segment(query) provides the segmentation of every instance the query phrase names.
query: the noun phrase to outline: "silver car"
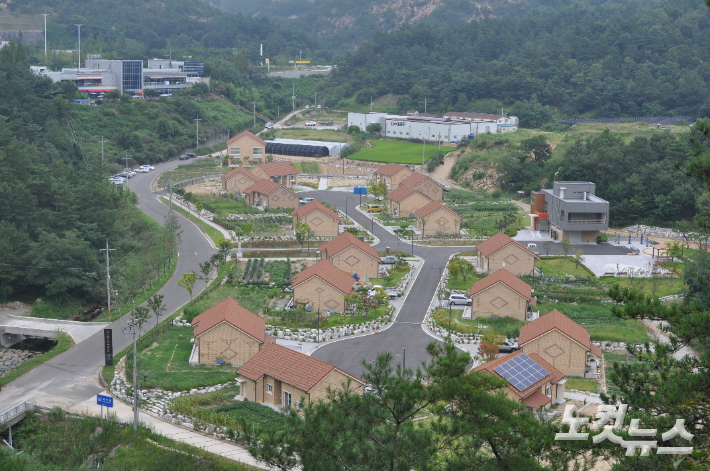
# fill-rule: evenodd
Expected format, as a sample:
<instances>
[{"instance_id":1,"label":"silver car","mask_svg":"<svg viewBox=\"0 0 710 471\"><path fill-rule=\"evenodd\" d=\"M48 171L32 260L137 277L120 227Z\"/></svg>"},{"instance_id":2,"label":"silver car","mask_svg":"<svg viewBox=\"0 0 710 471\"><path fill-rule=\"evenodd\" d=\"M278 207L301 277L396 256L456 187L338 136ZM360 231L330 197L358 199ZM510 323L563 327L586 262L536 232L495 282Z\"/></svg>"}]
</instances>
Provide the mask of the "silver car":
<instances>
[{"instance_id":1,"label":"silver car","mask_svg":"<svg viewBox=\"0 0 710 471\"><path fill-rule=\"evenodd\" d=\"M472 299L465 296L466 295L460 294L451 294L448 299L449 306L450 305L472 305Z\"/></svg>"}]
</instances>

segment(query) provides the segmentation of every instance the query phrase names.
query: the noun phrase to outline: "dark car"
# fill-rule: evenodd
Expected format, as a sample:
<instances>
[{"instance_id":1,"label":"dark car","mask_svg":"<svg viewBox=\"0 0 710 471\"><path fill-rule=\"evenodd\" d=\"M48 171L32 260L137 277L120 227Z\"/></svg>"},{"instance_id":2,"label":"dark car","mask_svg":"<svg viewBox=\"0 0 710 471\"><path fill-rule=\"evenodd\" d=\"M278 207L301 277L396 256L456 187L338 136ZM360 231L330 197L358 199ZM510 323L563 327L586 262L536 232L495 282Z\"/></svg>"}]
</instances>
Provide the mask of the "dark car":
<instances>
[{"instance_id":1,"label":"dark car","mask_svg":"<svg viewBox=\"0 0 710 471\"><path fill-rule=\"evenodd\" d=\"M196 154L194 153L189 153L186 155L190 158L195 158L196 156Z\"/></svg>"},{"instance_id":2,"label":"dark car","mask_svg":"<svg viewBox=\"0 0 710 471\"><path fill-rule=\"evenodd\" d=\"M179 160L188 160L189 158L189 156L187 155L181 155L179 158Z\"/></svg>"}]
</instances>

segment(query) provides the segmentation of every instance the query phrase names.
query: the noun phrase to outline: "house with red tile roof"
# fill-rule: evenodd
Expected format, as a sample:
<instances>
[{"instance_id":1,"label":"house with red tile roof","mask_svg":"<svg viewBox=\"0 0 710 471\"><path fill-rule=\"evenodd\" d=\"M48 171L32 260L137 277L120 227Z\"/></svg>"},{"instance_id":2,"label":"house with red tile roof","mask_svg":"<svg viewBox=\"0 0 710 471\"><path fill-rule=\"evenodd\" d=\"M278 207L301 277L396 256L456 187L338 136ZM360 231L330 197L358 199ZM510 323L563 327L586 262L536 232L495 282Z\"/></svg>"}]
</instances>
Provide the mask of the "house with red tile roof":
<instances>
[{"instance_id":1,"label":"house with red tile roof","mask_svg":"<svg viewBox=\"0 0 710 471\"><path fill-rule=\"evenodd\" d=\"M413 188L402 185L385 196L387 210L392 216L412 217L416 211L432 201L431 199L419 191Z\"/></svg>"},{"instance_id":2,"label":"house with red tile roof","mask_svg":"<svg viewBox=\"0 0 710 471\"><path fill-rule=\"evenodd\" d=\"M385 182L387 186L388 191L392 191L398 189L401 182L414 173L413 171L406 166L394 163L388 163L375 171L373 175L375 183Z\"/></svg>"},{"instance_id":3,"label":"house with red tile roof","mask_svg":"<svg viewBox=\"0 0 710 471\"><path fill-rule=\"evenodd\" d=\"M602 349L591 343L589 331L556 309L522 326L520 330L519 345L524 352L529 354L536 353L565 374L570 375L585 376L589 371L596 376L596 368L590 369L590 362L594 363L590 355L602 358Z\"/></svg>"},{"instance_id":4,"label":"house with red tile roof","mask_svg":"<svg viewBox=\"0 0 710 471\"><path fill-rule=\"evenodd\" d=\"M238 301L230 297L193 318L192 325L194 329L194 345L197 355L197 364L209 364L230 363L236 365L241 365L257 354L260 349L274 339L265 335L265 320L243 307L239 305Z\"/></svg>"},{"instance_id":5,"label":"house with red tile roof","mask_svg":"<svg viewBox=\"0 0 710 471\"><path fill-rule=\"evenodd\" d=\"M301 303L311 306L315 312L328 310L342 313L346 310L345 296L353 293L354 278L335 266L330 260L324 259L296 274L292 278L292 288L295 303Z\"/></svg>"},{"instance_id":6,"label":"house with red tile roof","mask_svg":"<svg viewBox=\"0 0 710 471\"><path fill-rule=\"evenodd\" d=\"M547 408L555 401L559 403L564 402L566 375L535 353L527 354L520 350L482 364L472 370L469 374L491 374L510 382L505 391L510 399L523 404L535 410L542 407Z\"/></svg>"},{"instance_id":7,"label":"house with red tile roof","mask_svg":"<svg viewBox=\"0 0 710 471\"><path fill-rule=\"evenodd\" d=\"M363 380L335 366L275 343L266 347L240 368L237 373L241 396L250 401L286 408L295 407L300 409L311 402L327 400L327 390L344 390L346 387L358 394L363 394L365 385Z\"/></svg>"},{"instance_id":8,"label":"house with red tile roof","mask_svg":"<svg viewBox=\"0 0 710 471\"><path fill-rule=\"evenodd\" d=\"M438 201L434 200L414 212L417 218L417 229L421 231L424 236L459 235L461 231L461 223L463 218L450 208L444 205Z\"/></svg>"},{"instance_id":9,"label":"house with red tile roof","mask_svg":"<svg viewBox=\"0 0 710 471\"><path fill-rule=\"evenodd\" d=\"M260 177L258 177L241 165L237 167L221 177L222 191L232 194L241 194L249 187L258 181Z\"/></svg>"},{"instance_id":10,"label":"house with red tile roof","mask_svg":"<svg viewBox=\"0 0 710 471\"><path fill-rule=\"evenodd\" d=\"M298 173L290 162L286 161L282 161L280 162L272 162L260 163L253 167L251 170L254 174L261 178L270 180L279 183L290 186L297 184L297 177Z\"/></svg>"},{"instance_id":11,"label":"house with red tile roof","mask_svg":"<svg viewBox=\"0 0 710 471\"><path fill-rule=\"evenodd\" d=\"M478 257L478 270L483 271L490 274L499 269L503 268L516 275L532 275L536 256L532 251L504 233L500 232L477 245Z\"/></svg>"},{"instance_id":12,"label":"house with red tile roof","mask_svg":"<svg viewBox=\"0 0 710 471\"><path fill-rule=\"evenodd\" d=\"M253 206L260 206L264 208L289 208L294 209L298 208L300 199L299 195L289 188L282 184L266 179L261 179L244 190L247 203Z\"/></svg>"},{"instance_id":13,"label":"house with red tile roof","mask_svg":"<svg viewBox=\"0 0 710 471\"><path fill-rule=\"evenodd\" d=\"M415 172L401 182L400 184L416 189L428 197L433 200L439 201L443 201L444 185L429 176L419 172Z\"/></svg>"},{"instance_id":14,"label":"house with red tile roof","mask_svg":"<svg viewBox=\"0 0 710 471\"><path fill-rule=\"evenodd\" d=\"M292 212L294 227L299 223L303 223L308 225L315 236L338 236L340 224L343 224L337 213L316 200L313 200L298 208Z\"/></svg>"},{"instance_id":15,"label":"house with red tile roof","mask_svg":"<svg viewBox=\"0 0 710 471\"><path fill-rule=\"evenodd\" d=\"M263 159L266 145L265 141L247 130L243 132L232 138L227 141L227 154L231 165L232 159L240 159L241 162L246 162L250 160L254 163L257 163Z\"/></svg>"},{"instance_id":16,"label":"house with red tile roof","mask_svg":"<svg viewBox=\"0 0 710 471\"><path fill-rule=\"evenodd\" d=\"M530 306L537 306L537 301L532 295L532 287L503 268L474 283L469 294L472 300L471 309L471 317L511 317L523 321L527 320Z\"/></svg>"},{"instance_id":17,"label":"house with red tile roof","mask_svg":"<svg viewBox=\"0 0 710 471\"><path fill-rule=\"evenodd\" d=\"M375 249L349 232L344 232L335 238L319 247L319 251L322 260L329 260L338 268L349 274L356 274L363 279L379 277L379 266L381 262L381 258Z\"/></svg>"}]
</instances>

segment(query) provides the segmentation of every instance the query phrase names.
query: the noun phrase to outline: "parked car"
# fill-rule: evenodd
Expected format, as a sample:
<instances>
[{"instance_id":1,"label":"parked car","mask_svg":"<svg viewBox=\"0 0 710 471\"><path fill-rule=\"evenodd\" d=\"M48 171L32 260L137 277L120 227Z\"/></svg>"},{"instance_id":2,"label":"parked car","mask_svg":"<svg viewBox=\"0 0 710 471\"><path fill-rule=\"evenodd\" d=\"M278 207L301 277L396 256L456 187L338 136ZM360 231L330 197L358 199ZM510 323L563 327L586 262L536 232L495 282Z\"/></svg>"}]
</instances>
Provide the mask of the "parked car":
<instances>
[{"instance_id":1,"label":"parked car","mask_svg":"<svg viewBox=\"0 0 710 471\"><path fill-rule=\"evenodd\" d=\"M311 120L311 121L306 122L305 125L306 126L316 126L316 122Z\"/></svg>"},{"instance_id":2,"label":"parked car","mask_svg":"<svg viewBox=\"0 0 710 471\"><path fill-rule=\"evenodd\" d=\"M323 107L321 105L316 105L318 106L315 108L320 109Z\"/></svg>"},{"instance_id":3,"label":"parked car","mask_svg":"<svg viewBox=\"0 0 710 471\"><path fill-rule=\"evenodd\" d=\"M312 197L307 197L302 199L298 202L302 205L306 204L314 200L314 198Z\"/></svg>"},{"instance_id":4,"label":"parked car","mask_svg":"<svg viewBox=\"0 0 710 471\"><path fill-rule=\"evenodd\" d=\"M125 173L120 173L115 175L111 178L117 179L115 178L123 178L125 179L129 176Z\"/></svg>"},{"instance_id":5,"label":"parked car","mask_svg":"<svg viewBox=\"0 0 710 471\"><path fill-rule=\"evenodd\" d=\"M109 182L116 184L124 184L126 180L124 179L126 178L118 177L111 177L113 178L109 178Z\"/></svg>"},{"instance_id":6,"label":"parked car","mask_svg":"<svg viewBox=\"0 0 710 471\"><path fill-rule=\"evenodd\" d=\"M384 208L381 205L377 204L368 204L367 207L367 211L370 213L378 213L383 212Z\"/></svg>"},{"instance_id":7,"label":"parked car","mask_svg":"<svg viewBox=\"0 0 710 471\"><path fill-rule=\"evenodd\" d=\"M332 126L334 124L333 121L319 121L318 124L324 126Z\"/></svg>"},{"instance_id":8,"label":"parked car","mask_svg":"<svg viewBox=\"0 0 710 471\"><path fill-rule=\"evenodd\" d=\"M382 263L385 264L392 264L396 263L396 257L389 255L391 256L385 256L381 257Z\"/></svg>"},{"instance_id":9,"label":"parked car","mask_svg":"<svg viewBox=\"0 0 710 471\"><path fill-rule=\"evenodd\" d=\"M181 155L179 158L179 160L188 160L189 158L189 156L185 155Z\"/></svg>"},{"instance_id":10,"label":"parked car","mask_svg":"<svg viewBox=\"0 0 710 471\"><path fill-rule=\"evenodd\" d=\"M149 170L153 170L156 168L151 165L142 165L139 167L144 168L145 168Z\"/></svg>"},{"instance_id":11,"label":"parked car","mask_svg":"<svg viewBox=\"0 0 710 471\"><path fill-rule=\"evenodd\" d=\"M327 110L331 110L331 108L329 107L325 107L322 109Z\"/></svg>"},{"instance_id":12,"label":"parked car","mask_svg":"<svg viewBox=\"0 0 710 471\"><path fill-rule=\"evenodd\" d=\"M196 156L196 154L194 153L189 153L186 155L190 158L195 158Z\"/></svg>"},{"instance_id":13,"label":"parked car","mask_svg":"<svg viewBox=\"0 0 710 471\"><path fill-rule=\"evenodd\" d=\"M472 299L465 296L466 295L460 294L451 294L448 299L449 306L450 305L472 305Z\"/></svg>"},{"instance_id":14,"label":"parked car","mask_svg":"<svg viewBox=\"0 0 710 471\"><path fill-rule=\"evenodd\" d=\"M397 290L390 288L385 288L384 290L387 295L391 298L395 298L399 296L399 292ZM377 294L377 293L376 289L372 289L368 292L368 296L373 297Z\"/></svg>"},{"instance_id":15,"label":"parked car","mask_svg":"<svg viewBox=\"0 0 710 471\"><path fill-rule=\"evenodd\" d=\"M272 122L268 122L265 124L265 128L268 129L269 129L273 128L273 124Z\"/></svg>"},{"instance_id":16,"label":"parked car","mask_svg":"<svg viewBox=\"0 0 710 471\"><path fill-rule=\"evenodd\" d=\"M310 109L310 105L305 105L305 109Z\"/></svg>"},{"instance_id":17,"label":"parked car","mask_svg":"<svg viewBox=\"0 0 710 471\"><path fill-rule=\"evenodd\" d=\"M143 167L139 167L134 170L137 173L148 173L149 171L149 169Z\"/></svg>"},{"instance_id":18,"label":"parked car","mask_svg":"<svg viewBox=\"0 0 710 471\"><path fill-rule=\"evenodd\" d=\"M128 178L130 178L136 175L136 172L129 170L125 173L127 173Z\"/></svg>"}]
</instances>

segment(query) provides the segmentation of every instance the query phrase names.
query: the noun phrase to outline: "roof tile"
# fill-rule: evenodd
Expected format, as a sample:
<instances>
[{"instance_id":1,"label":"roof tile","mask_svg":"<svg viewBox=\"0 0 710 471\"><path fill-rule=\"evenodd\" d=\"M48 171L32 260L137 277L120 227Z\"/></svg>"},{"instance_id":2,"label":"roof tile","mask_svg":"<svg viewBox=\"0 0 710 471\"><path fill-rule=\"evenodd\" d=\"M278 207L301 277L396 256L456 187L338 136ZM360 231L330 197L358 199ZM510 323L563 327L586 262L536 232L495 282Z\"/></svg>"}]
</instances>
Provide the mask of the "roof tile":
<instances>
[{"instance_id":1,"label":"roof tile","mask_svg":"<svg viewBox=\"0 0 710 471\"><path fill-rule=\"evenodd\" d=\"M418 193L430 200L430 198L418 190L408 186L400 185L397 189L386 195L384 198L399 202L410 196L415 193Z\"/></svg>"},{"instance_id":2,"label":"roof tile","mask_svg":"<svg viewBox=\"0 0 710 471\"><path fill-rule=\"evenodd\" d=\"M329 257L339 253L351 246L354 246L381 262L381 259L378 253L373 247L362 241L349 232L346 231L319 247L319 252L328 251Z\"/></svg>"},{"instance_id":3,"label":"roof tile","mask_svg":"<svg viewBox=\"0 0 710 471\"><path fill-rule=\"evenodd\" d=\"M195 328L195 337L197 337L221 323L226 322L245 333L263 343L265 340L265 323L264 319L239 305L238 301L230 297L202 313L194 318L191 325Z\"/></svg>"},{"instance_id":4,"label":"roof tile","mask_svg":"<svg viewBox=\"0 0 710 471\"><path fill-rule=\"evenodd\" d=\"M337 223L342 223L342 222L337 213L332 210L328 208L317 200L313 200L309 202L293 211L292 214L298 216L299 219L307 215L315 210L319 210L325 214L339 222Z\"/></svg>"},{"instance_id":5,"label":"roof tile","mask_svg":"<svg viewBox=\"0 0 710 471\"><path fill-rule=\"evenodd\" d=\"M419 172L416 172L411 175L405 179L400 182L400 185L408 186L413 188L417 185L428 179L435 183L443 188L443 185L429 176Z\"/></svg>"},{"instance_id":6,"label":"roof tile","mask_svg":"<svg viewBox=\"0 0 710 471\"><path fill-rule=\"evenodd\" d=\"M285 185L271 181L267 179L259 179L255 183L244 190L244 193L248 193L247 194L255 192L268 195L277 189Z\"/></svg>"},{"instance_id":7,"label":"roof tile","mask_svg":"<svg viewBox=\"0 0 710 471\"><path fill-rule=\"evenodd\" d=\"M325 378L332 370L337 370L363 385L365 384L361 379L344 371L330 364L275 343L271 343L265 347L238 369L238 374L254 381L259 381L263 376L267 375L301 390L308 393Z\"/></svg>"},{"instance_id":8,"label":"roof tile","mask_svg":"<svg viewBox=\"0 0 710 471\"><path fill-rule=\"evenodd\" d=\"M519 337L519 345L521 346L555 329L569 337L588 350L591 350L590 334L588 330L572 320L556 309L521 327Z\"/></svg>"},{"instance_id":9,"label":"roof tile","mask_svg":"<svg viewBox=\"0 0 710 471\"><path fill-rule=\"evenodd\" d=\"M250 137L265 146L266 142L262 139L254 134L248 131L243 131L243 132L230 139L227 143L227 148L232 143L246 136Z\"/></svg>"},{"instance_id":10,"label":"roof tile","mask_svg":"<svg viewBox=\"0 0 710 471\"><path fill-rule=\"evenodd\" d=\"M242 166L237 167L221 177L221 180L227 180L236 174L240 173L251 179L251 180L255 182L259 180L259 178L251 172Z\"/></svg>"},{"instance_id":11,"label":"roof tile","mask_svg":"<svg viewBox=\"0 0 710 471\"><path fill-rule=\"evenodd\" d=\"M421 218L425 218L436 211L443 208L451 213L457 217L457 218L462 219L460 215L448 207L444 205L438 201L434 200L424 206L416 211L415 212L416 215Z\"/></svg>"},{"instance_id":12,"label":"roof tile","mask_svg":"<svg viewBox=\"0 0 710 471\"><path fill-rule=\"evenodd\" d=\"M470 297L481 292L497 283L501 282L511 289L530 301L532 300L531 293L531 286L514 275L505 269L501 268L492 274L480 280L473 284L469 294Z\"/></svg>"},{"instance_id":13,"label":"roof tile","mask_svg":"<svg viewBox=\"0 0 710 471\"><path fill-rule=\"evenodd\" d=\"M334 266L330 260L324 259L293 276L291 289L315 276L347 295L351 293L355 280L353 277L349 275L342 270Z\"/></svg>"},{"instance_id":14,"label":"roof tile","mask_svg":"<svg viewBox=\"0 0 710 471\"><path fill-rule=\"evenodd\" d=\"M503 248L511 243L515 244L534 255L534 253L529 249L502 232L498 232L498 233L477 245L477 250L485 256L489 256Z\"/></svg>"},{"instance_id":15,"label":"roof tile","mask_svg":"<svg viewBox=\"0 0 710 471\"><path fill-rule=\"evenodd\" d=\"M277 176L290 175L294 175L298 173L295 169L290 162L268 162L264 163L260 163L255 166L261 169L265 172L272 177Z\"/></svg>"},{"instance_id":16,"label":"roof tile","mask_svg":"<svg viewBox=\"0 0 710 471\"><path fill-rule=\"evenodd\" d=\"M388 163L375 171L375 174L380 174L389 176L393 176L398 172L403 169L407 169L407 167L403 165L395 163Z\"/></svg>"}]
</instances>

